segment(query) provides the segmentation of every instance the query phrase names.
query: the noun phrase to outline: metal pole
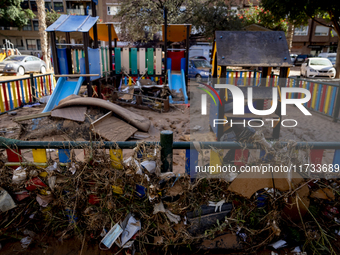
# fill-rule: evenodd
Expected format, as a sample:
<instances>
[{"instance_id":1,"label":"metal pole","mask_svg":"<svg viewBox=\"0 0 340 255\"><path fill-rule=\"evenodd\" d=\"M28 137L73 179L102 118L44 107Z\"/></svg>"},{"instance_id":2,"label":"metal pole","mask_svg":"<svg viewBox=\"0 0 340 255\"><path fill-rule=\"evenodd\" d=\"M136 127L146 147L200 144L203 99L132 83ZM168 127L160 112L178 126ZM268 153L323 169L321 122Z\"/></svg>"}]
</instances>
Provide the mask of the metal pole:
<instances>
[{"instance_id":1,"label":"metal pole","mask_svg":"<svg viewBox=\"0 0 340 255\"><path fill-rule=\"evenodd\" d=\"M90 74L89 63L88 51L89 39L88 32L84 33L83 34L84 49L85 61L85 66L86 74ZM86 77L87 89L88 93L88 97L92 97L93 91L92 92L92 87L90 81L90 77Z\"/></svg>"},{"instance_id":2,"label":"metal pole","mask_svg":"<svg viewBox=\"0 0 340 255\"><path fill-rule=\"evenodd\" d=\"M109 60L110 66L108 70L112 70L112 64L113 66L112 59L112 33L111 29L112 25L111 24L107 24L108 28L108 35L109 39L108 37L109 43Z\"/></svg>"},{"instance_id":3,"label":"metal pole","mask_svg":"<svg viewBox=\"0 0 340 255\"><path fill-rule=\"evenodd\" d=\"M58 61L57 52L56 43L55 32L53 31L54 32L50 32L51 41L51 45L52 53L53 63L54 73L56 74L60 74L59 70Z\"/></svg>"},{"instance_id":4,"label":"metal pole","mask_svg":"<svg viewBox=\"0 0 340 255\"><path fill-rule=\"evenodd\" d=\"M94 47L93 47L94 49L98 48L98 41L97 28L97 24L98 23L94 24L93 29L94 43ZM96 17L97 16L96 9L96 5L94 1L92 0L91 0L92 16L92 17Z\"/></svg>"},{"instance_id":5,"label":"metal pole","mask_svg":"<svg viewBox=\"0 0 340 255\"><path fill-rule=\"evenodd\" d=\"M190 25L185 26L187 27L186 36L186 57L185 66L186 64L185 69L185 77L186 87L188 87L188 72L189 56L189 48L190 44L189 40L190 34Z\"/></svg>"},{"instance_id":6,"label":"metal pole","mask_svg":"<svg viewBox=\"0 0 340 255\"><path fill-rule=\"evenodd\" d=\"M34 104L37 100L36 97L36 92L34 84L34 78L32 73L30 73L30 79L32 94L32 100Z\"/></svg>"},{"instance_id":7,"label":"metal pole","mask_svg":"<svg viewBox=\"0 0 340 255\"><path fill-rule=\"evenodd\" d=\"M164 73L165 71L164 76L167 72L167 8L164 8Z\"/></svg>"},{"instance_id":8,"label":"metal pole","mask_svg":"<svg viewBox=\"0 0 340 255\"><path fill-rule=\"evenodd\" d=\"M337 97L335 106L333 116L333 122L337 122L338 120L340 109L340 85L337 89Z\"/></svg>"},{"instance_id":9,"label":"metal pole","mask_svg":"<svg viewBox=\"0 0 340 255\"><path fill-rule=\"evenodd\" d=\"M70 33L68 32L66 32L66 43L70 45L68 45L66 46L67 50L67 60L68 70L68 74L72 74L72 63L71 50L70 43L71 45Z\"/></svg>"},{"instance_id":10,"label":"metal pole","mask_svg":"<svg viewBox=\"0 0 340 255\"><path fill-rule=\"evenodd\" d=\"M165 130L161 132L160 136L161 156L162 165L161 172L172 172L173 162L173 132L168 130Z\"/></svg>"}]
</instances>

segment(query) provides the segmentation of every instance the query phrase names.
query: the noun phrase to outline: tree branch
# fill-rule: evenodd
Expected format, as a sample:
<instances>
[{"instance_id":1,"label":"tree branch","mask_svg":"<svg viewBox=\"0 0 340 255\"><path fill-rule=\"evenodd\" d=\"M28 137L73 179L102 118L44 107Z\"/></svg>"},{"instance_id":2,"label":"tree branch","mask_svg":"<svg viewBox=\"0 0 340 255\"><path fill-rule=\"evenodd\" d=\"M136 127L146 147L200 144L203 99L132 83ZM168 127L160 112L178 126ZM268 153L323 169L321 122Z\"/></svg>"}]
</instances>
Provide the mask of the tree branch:
<instances>
[{"instance_id":1,"label":"tree branch","mask_svg":"<svg viewBox=\"0 0 340 255\"><path fill-rule=\"evenodd\" d=\"M323 26L333 28L335 27L332 25L328 25L321 22L317 20L311 16L305 11L304 11L309 18L322 25Z\"/></svg>"}]
</instances>

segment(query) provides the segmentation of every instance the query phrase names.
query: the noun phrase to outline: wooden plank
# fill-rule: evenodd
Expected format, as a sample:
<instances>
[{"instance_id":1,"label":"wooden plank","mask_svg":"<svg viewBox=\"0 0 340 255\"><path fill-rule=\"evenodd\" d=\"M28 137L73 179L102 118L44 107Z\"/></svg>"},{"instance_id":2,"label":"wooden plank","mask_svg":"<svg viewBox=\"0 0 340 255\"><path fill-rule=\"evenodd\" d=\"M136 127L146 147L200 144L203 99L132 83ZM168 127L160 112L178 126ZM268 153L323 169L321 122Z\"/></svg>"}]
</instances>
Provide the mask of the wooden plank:
<instances>
[{"instance_id":1,"label":"wooden plank","mask_svg":"<svg viewBox=\"0 0 340 255\"><path fill-rule=\"evenodd\" d=\"M162 73L162 52L161 48L156 48L156 75L161 75Z\"/></svg>"},{"instance_id":2,"label":"wooden plank","mask_svg":"<svg viewBox=\"0 0 340 255\"><path fill-rule=\"evenodd\" d=\"M136 75L138 74L137 65L137 48L131 48L131 73L132 75Z\"/></svg>"},{"instance_id":3,"label":"wooden plank","mask_svg":"<svg viewBox=\"0 0 340 255\"><path fill-rule=\"evenodd\" d=\"M68 107L54 110L51 112L51 116L53 117L57 117L71 120L75 121L84 122L85 118L85 114L87 109L87 107L83 106L75 106L73 107Z\"/></svg>"},{"instance_id":4,"label":"wooden plank","mask_svg":"<svg viewBox=\"0 0 340 255\"><path fill-rule=\"evenodd\" d=\"M103 138L109 141L125 141L134 134L137 130L136 128L130 125L124 121L113 116L112 117L112 112L108 113L91 124L92 126L91 130Z\"/></svg>"},{"instance_id":5,"label":"wooden plank","mask_svg":"<svg viewBox=\"0 0 340 255\"><path fill-rule=\"evenodd\" d=\"M17 122L21 121L33 119L35 118L46 117L51 115L51 112L44 112L46 113L31 114L33 115L24 116L15 118L14 122L15 121Z\"/></svg>"},{"instance_id":6,"label":"wooden plank","mask_svg":"<svg viewBox=\"0 0 340 255\"><path fill-rule=\"evenodd\" d=\"M127 74L131 73L130 72L129 63L129 48L123 48L122 57L122 61L121 59L122 65L122 71L126 73Z\"/></svg>"},{"instance_id":7,"label":"wooden plank","mask_svg":"<svg viewBox=\"0 0 340 255\"><path fill-rule=\"evenodd\" d=\"M139 51L139 74L144 75L146 71L145 58L145 48L140 48Z\"/></svg>"}]
</instances>

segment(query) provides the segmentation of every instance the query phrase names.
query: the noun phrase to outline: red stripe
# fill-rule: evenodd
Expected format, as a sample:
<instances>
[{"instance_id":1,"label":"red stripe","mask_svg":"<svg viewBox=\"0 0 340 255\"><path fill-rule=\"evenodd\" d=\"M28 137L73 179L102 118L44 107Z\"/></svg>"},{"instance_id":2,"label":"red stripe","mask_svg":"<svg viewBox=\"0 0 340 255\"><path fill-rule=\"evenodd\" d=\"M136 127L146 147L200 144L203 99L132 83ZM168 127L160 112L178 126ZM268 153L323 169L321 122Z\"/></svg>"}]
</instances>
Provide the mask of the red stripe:
<instances>
[{"instance_id":1,"label":"red stripe","mask_svg":"<svg viewBox=\"0 0 340 255\"><path fill-rule=\"evenodd\" d=\"M311 83L310 86L309 90L311 94L311 101L310 99L307 105L308 108L310 108L312 102L313 94L313 89L314 83Z\"/></svg>"},{"instance_id":2,"label":"red stripe","mask_svg":"<svg viewBox=\"0 0 340 255\"><path fill-rule=\"evenodd\" d=\"M248 158L249 150L236 149L235 152L235 158L234 165L237 166L244 166L245 164L246 163L243 163L248 161Z\"/></svg>"},{"instance_id":3,"label":"red stripe","mask_svg":"<svg viewBox=\"0 0 340 255\"><path fill-rule=\"evenodd\" d=\"M159 82L159 86L160 85L164 84L162 82L162 78L160 78Z\"/></svg>"},{"instance_id":4,"label":"red stripe","mask_svg":"<svg viewBox=\"0 0 340 255\"><path fill-rule=\"evenodd\" d=\"M18 97L18 107L20 107L22 103L21 101L20 92L19 85L19 81L16 81L16 86Z\"/></svg>"},{"instance_id":5,"label":"red stripe","mask_svg":"<svg viewBox=\"0 0 340 255\"><path fill-rule=\"evenodd\" d=\"M210 86L206 84L202 83L200 84L202 84L209 88L210 90L214 92L214 93L217 97L218 98L221 105L222 107L222 102L220 97L216 90Z\"/></svg>"},{"instance_id":6,"label":"red stripe","mask_svg":"<svg viewBox=\"0 0 340 255\"><path fill-rule=\"evenodd\" d=\"M272 87L276 86L275 85L275 76L273 74L272 79Z\"/></svg>"},{"instance_id":7,"label":"red stripe","mask_svg":"<svg viewBox=\"0 0 340 255\"><path fill-rule=\"evenodd\" d=\"M326 95L326 89L327 89L326 85L323 85L322 95L321 102L319 107L319 111L322 112L323 112L325 99Z\"/></svg>"},{"instance_id":8,"label":"red stripe","mask_svg":"<svg viewBox=\"0 0 340 255\"><path fill-rule=\"evenodd\" d=\"M52 94L52 88L51 79L51 75L48 76L49 82L49 92L51 96Z\"/></svg>"},{"instance_id":9,"label":"red stripe","mask_svg":"<svg viewBox=\"0 0 340 255\"><path fill-rule=\"evenodd\" d=\"M314 164L315 165L315 169L318 170L321 168L316 166L318 165L316 164L322 164L323 152L325 150L321 149L312 149L310 152L310 160L311 164Z\"/></svg>"},{"instance_id":10,"label":"red stripe","mask_svg":"<svg viewBox=\"0 0 340 255\"><path fill-rule=\"evenodd\" d=\"M40 80L41 86L42 96L44 96L44 85L43 80L41 75Z\"/></svg>"},{"instance_id":11,"label":"red stripe","mask_svg":"<svg viewBox=\"0 0 340 255\"><path fill-rule=\"evenodd\" d=\"M4 83L2 83L4 98L6 111L10 110L9 109L9 104L7 99L6 84Z\"/></svg>"},{"instance_id":12,"label":"red stripe","mask_svg":"<svg viewBox=\"0 0 340 255\"><path fill-rule=\"evenodd\" d=\"M28 79L28 86L29 98L29 102L32 102L31 88L30 79Z\"/></svg>"}]
</instances>

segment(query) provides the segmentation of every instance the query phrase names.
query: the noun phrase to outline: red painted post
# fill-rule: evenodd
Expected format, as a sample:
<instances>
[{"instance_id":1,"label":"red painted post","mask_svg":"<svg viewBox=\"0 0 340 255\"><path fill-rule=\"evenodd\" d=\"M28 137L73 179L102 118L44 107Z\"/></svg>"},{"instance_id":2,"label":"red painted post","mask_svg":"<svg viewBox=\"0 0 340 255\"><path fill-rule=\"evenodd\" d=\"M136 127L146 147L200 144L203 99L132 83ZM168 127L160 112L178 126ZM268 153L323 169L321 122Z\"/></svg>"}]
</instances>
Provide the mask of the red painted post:
<instances>
[{"instance_id":1,"label":"red painted post","mask_svg":"<svg viewBox=\"0 0 340 255\"><path fill-rule=\"evenodd\" d=\"M250 86L251 74L251 72L249 72L248 86Z\"/></svg>"},{"instance_id":2,"label":"red painted post","mask_svg":"<svg viewBox=\"0 0 340 255\"><path fill-rule=\"evenodd\" d=\"M41 75L40 80L40 84L41 88L42 96L45 96L44 91L44 85L43 80Z\"/></svg>"},{"instance_id":3,"label":"red painted post","mask_svg":"<svg viewBox=\"0 0 340 255\"><path fill-rule=\"evenodd\" d=\"M19 149L6 149L8 162L22 162L21 150ZM12 168L17 168L17 166L13 166Z\"/></svg>"},{"instance_id":4,"label":"red painted post","mask_svg":"<svg viewBox=\"0 0 340 255\"><path fill-rule=\"evenodd\" d=\"M4 96L5 105L6 111L9 111L9 103L8 102L6 88L5 83L2 83L3 92Z\"/></svg>"},{"instance_id":5,"label":"red painted post","mask_svg":"<svg viewBox=\"0 0 340 255\"><path fill-rule=\"evenodd\" d=\"M246 163L243 163L248 161L249 151L249 150L236 149L235 152L235 158L234 165L237 166L244 166L245 164Z\"/></svg>"},{"instance_id":6,"label":"red painted post","mask_svg":"<svg viewBox=\"0 0 340 255\"><path fill-rule=\"evenodd\" d=\"M48 75L49 81L49 92L51 96L52 94L52 86L51 79L51 75Z\"/></svg>"},{"instance_id":7,"label":"red painted post","mask_svg":"<svg viewBox=\"0 0 340 255\"><path fill-rule=\"evenodd\" d=\"M32 79L28 79L28 86L29 98L29 102L32 103L32 99L31 88L31 81L30 80Z\"/></svg>"},{"instance_id":8,"label":"red painted post","mask_svg":"<svg viewBox=\"0 0 340 255\"><path fill-rule=\"evenodd\" d=\"M16 81L16 88L17 92L16 90L18 97L18 107L20 107L22 103L21 100L20 94L19 81Z\"/></svg>"},{"instance_id":9,"label":"red painted post","mask_svg":"<svg viewBox=\"0 0 340 255\"><path fill-rule=\"evenodd\" d=\"M325 101L326 93L327 86L325 85L323 85L322 96L319 108L320 113L321 112L323 112L324 106Z\"/></svg>"}]
</instances>

